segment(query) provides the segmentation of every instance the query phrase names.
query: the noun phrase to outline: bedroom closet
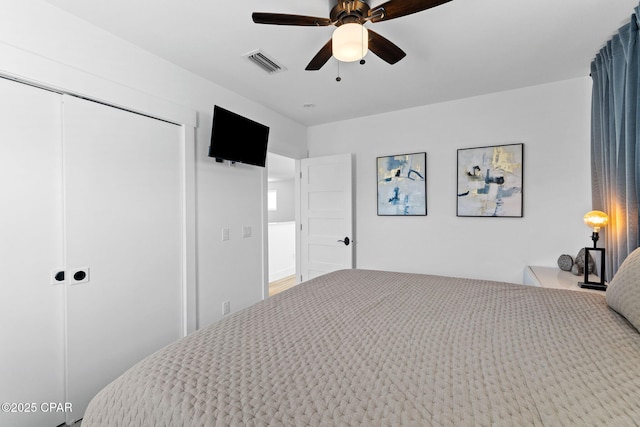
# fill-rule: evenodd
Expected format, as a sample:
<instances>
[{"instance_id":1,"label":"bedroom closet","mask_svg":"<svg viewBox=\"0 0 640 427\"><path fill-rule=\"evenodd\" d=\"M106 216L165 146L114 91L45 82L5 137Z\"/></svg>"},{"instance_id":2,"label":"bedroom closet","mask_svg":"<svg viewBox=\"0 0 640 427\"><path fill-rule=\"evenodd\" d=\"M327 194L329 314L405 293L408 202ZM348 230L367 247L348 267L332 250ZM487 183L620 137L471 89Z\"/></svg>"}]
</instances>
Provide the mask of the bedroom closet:
<instances>
[{"instance_id":1,"label":"bedroom closet","mask_svg":"<svg viewBox=\"0 0 640 427\"><path fill-rule=\"evenodd\" d=\"M180 126L84 99L0 78L0 237L0 258L3 265L0 332L4 343L0 355L0 397L3 402L16 403L16 411L0 412L0 425L25 426L54 426L79 419L93 395L135 362L183 335L184 326L184 224L183 139ZM51 411L44 403L68 404L72 410ZM34 403L29 414L24 412L24 403Z\"/></svg>"}]
</instances>

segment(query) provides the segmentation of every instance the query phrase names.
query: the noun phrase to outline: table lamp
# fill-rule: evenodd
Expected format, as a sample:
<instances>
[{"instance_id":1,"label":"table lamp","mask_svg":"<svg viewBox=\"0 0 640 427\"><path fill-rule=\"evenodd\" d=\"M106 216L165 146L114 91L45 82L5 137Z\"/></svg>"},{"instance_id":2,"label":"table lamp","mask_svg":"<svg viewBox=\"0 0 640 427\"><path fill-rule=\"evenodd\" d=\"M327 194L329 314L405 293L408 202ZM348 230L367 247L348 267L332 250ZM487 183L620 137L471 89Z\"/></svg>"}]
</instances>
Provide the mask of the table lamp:
<instances>
[{"instance_id":1,"label":"table lamp","mask_svg":"<svg viewBox=\"0 0 640 427\"><path fill-rule=\"evenodd\" d=\"M579 282L578 285L582 288L602 290L606 290L607 286L605 283L605 248L597 248L597 243L599 239L599 232L601 228L607 225L609 219L607 214L601 211L593 210L585 214L583 218L585 224L593 230L591 238L593 242L593 248L585 248L585 257L584 282ZM599 274L600 278L600 282L594 282L589 280L589 276L588 261L590 256L590 252L596 252L600 253L600 269Z\"/></svg>"}]
</instances>

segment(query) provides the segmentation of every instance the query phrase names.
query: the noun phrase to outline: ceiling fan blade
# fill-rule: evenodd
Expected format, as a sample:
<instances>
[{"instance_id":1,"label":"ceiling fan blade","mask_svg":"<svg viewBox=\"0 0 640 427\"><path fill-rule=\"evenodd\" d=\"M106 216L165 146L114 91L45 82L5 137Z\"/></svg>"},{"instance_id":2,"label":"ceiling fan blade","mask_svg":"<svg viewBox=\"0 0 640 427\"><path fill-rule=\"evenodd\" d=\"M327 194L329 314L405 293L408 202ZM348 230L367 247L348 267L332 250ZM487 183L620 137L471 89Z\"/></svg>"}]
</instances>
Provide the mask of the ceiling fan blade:
<instances>
[{"instance_id":1,"label":"ceiling fan blade","mask_svg":"<svg viewBox=\"0 0 640 427\"><path fill-rule=\"evenodd\" d=\"M318 70L331 58L332 54L332 40L330 39L320 50L314 57L307 66L304 70L310 71L314 71Z\"/></svg>"},{"instance_id":2,"label":"ceiling fan blade","mask_svg":"<svg viewBox=\"0 0 640 427\"><path fill-rule=\"evenodd\" d=\"M253 12L252 17L254 23L262 24L281 25L306 26L327 26L332 24L331 20L327 18L285 14L255 12Z\"/></svg>"},{"instance_id":3,"label":"ceiling fan blade","mask_svg":"<svg viewBox=\"0 0 640 427\"><path fill-rule=\"evenodd\" d=\"M375 22L384 21L404 16L418 12L441 5L452 0L390 0L380 5L370 9L369 15L374 17L370 21Z\"/></svg>"},{"instance_id":4,"label":"ceiling fan blade","mask_svg":"<svg viewBox=\"0 0 640 427\"><path fill-rule=\"evenodd\" d=\"M368 29L369 38L368 49L383 60L390 64L394 64L396 63L406 56L406 53L396 45L387 39L372 30Z\"/></svg>"}]
</instances>

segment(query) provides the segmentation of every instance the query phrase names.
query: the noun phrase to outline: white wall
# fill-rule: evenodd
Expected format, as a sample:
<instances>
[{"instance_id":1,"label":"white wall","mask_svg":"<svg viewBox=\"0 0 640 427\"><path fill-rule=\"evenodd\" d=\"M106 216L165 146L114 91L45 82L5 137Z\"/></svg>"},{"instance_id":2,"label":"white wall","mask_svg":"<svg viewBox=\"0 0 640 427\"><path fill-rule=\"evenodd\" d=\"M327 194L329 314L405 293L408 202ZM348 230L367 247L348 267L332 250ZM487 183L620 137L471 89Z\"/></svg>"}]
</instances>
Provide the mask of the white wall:
<instances>
[{"instance_id":1,"label":"white wall","mask_svg":"<svg viewBox=\"0 0 640 427\"><path fill-rule=\"evenodd\" d=\"M262 299L266 281L263 254L267 249L262 237L265 233L266 174L263 169L244 165L232 168L216 163L207 157L213 105L217 104L270 126L270 150L294 158L306 156L306 128L270 110L203 79L115 37L40 0L9 0L3 2L3 10L0 16L0 73L18 76L141 111L161 111L165 105L176 104L197 112L198 124L195 135L197 220L197 266L198 324L203 326L221 317L222 300L230 300L232 312ZM243 226L252 226L252 238L243 239L241 232ZM230 228L230 240L222 243L220 230L225 227ZM42 63L49 63L52 67L43 67Z\"/></svg>"},{"instance_id":2,"label":"white wall","mask_svg":"<svg viewBox=\"0 0 640 427\"><path fill-rule=\"evenodd\" d=\"M295 221L270 223L268 226L269 234L269 281L272 282L294 274L296 261L295 256L295 236L296 232L295 227Z\"/></svg>"},{"instance_id":3,"label":"white wall","mask_svg":"<svg viewBox=\"0 0 640 427\"><path fill-rule=\"evenodd\" d=\"M295 190L294 179L290 179L288 180L274 181L268 183L268 189L271 191L276 191L277 199L277 210L268 212L268 218L270 223L277 222L295 221L295 204L296 200L295 195Z\"/></svg>"},{"instance_id":4,"label":"white wall","mask_svg":"<svg viewBox=\"0 0 640 427\"><path fill-rule=\"evenodd\" d=\"M400 111L308 128L308 140L310 157L352 152L355 158L355 237L357 267L492 279L521 283L525 265L556 265L557 258L564 253L575 256L580 248L589 244L589 230L582 224L582 216L591 207L589 145L590 133L590 78L577 79ZM524 218L456 218L456 161L457 149L515 142L524 142ZM427 217L377 217L376 212L376 156L420 152L427 152L427 193L428 213Z\"/></svg>"}]
</instances>

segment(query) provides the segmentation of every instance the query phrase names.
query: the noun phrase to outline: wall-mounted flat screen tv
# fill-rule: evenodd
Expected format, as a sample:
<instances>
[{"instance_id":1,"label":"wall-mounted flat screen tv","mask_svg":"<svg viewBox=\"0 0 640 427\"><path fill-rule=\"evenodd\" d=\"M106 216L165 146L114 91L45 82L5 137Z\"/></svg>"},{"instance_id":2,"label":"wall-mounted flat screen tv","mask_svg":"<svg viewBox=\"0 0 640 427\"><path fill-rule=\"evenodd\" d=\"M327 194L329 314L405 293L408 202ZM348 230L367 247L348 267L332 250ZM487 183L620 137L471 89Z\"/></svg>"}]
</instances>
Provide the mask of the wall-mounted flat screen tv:
<instances>
[{"instance_id":1,"label":"wall-mounted flat screen tv","mask_svg":"<svg viewBox=\"0 0 640 427\"><path fill-rule=\"evenodd\" d=\"M211 141L208 155L219 160L225 160L244 163L263 167L265 166L269 131L269 127L254 121L216 105L214 106Z\"/></svg>"}]
</instances>

